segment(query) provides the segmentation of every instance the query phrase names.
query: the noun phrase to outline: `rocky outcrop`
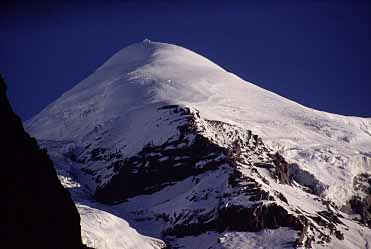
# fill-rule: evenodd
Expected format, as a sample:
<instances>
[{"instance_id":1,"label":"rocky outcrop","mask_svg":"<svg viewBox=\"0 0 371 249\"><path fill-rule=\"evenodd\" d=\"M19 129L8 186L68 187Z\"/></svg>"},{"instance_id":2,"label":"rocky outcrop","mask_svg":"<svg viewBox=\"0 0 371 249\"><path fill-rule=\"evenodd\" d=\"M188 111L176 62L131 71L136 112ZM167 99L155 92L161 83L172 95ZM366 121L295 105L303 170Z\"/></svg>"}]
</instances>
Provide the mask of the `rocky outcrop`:
<instances>
[{"instance_id":1,"label":"rocky outcrop","mask_svg":"<svg viewBox=\"0 0 371 249\"><path fill-rule=\"evenodd\" d=\"M70 156L76 160L103 162L116 173L104 184L98 185L95 195L98 201L110 204L120 203L132 197L159 193L166 187L191 179L193 188L186 195L177 209L156 207L148 219L153 215L155 219L164 223L162 233L164 241L171 237L197 236L210 231L222 232L227 231L256 232L266 229L276 229L284 226L297 231L299 237L293 244L309 248L314 243L324 244L330 242L333 235L341 240L344 234L337 228L344 225L340 220L341 216L320 197L313 195L311 203L294 206L292 202L300 203L300 199L293 200L285 191L300 191L299 195L306 196L314 191L300 181L301 172L292 167L281 154L275 152L263 143L262 139L248 130L220 121L203 119L196 110L179 106L166 106L158 109L173 110L174 122L181 121L177 127L179 134L161 145L147 144L137 155L126 157L107 148L87 148L91 152ZM322 206L322 211L310 215L309 210L314 210L309 205ZM86 167L84 171L95 176L95 172ZM168 200L164 200L165 207ZM307 212L304 205L308 205Z\"/></svg>"},{"instance_id":2,"label":"rocky outcrop","mask_svg":"<svg viewBox=\"0 0 371 249\"><path fill-rule=\"evenodd\" d=\"M52 163L45 150L40 149L35 139L31 137L25 132L20 118L14 114L6 96L6 85L0 76L0 118L1 122L0 139L1 192L2 196L1 208L2 218L0 222L1 248L33 248L50 249L54 248L69 249L86 248L82 245L80 230L80 218L77 210L67 191L63 187L59 181Z\"/></svg>"},{"instance_id":3,"label":"rocky outcrop","mask_svg":"<svg viewBox=\"0 0 371 249\"><path fill-rule=\"evenodd\" d=\"M194 123L193 116L189 115L189 110L185 109L180 109L176 106L166 106L167 109L172 108L178 113L183 116L188 120L187 124L178 127L181 136L176 140L171 140L158 146L147 144L137 155L114 162L114 171L118 173L113 176L108 184L97 188L95 195L98 200L105 203L112 203L124 201L127 198L142 194L151 194L167 186L191 176L196 176L208 170L214 170L227 161L223 155L224 149L210 142L204 137L196 133L196 128ZM195 136L190 137L193 133Z\"/></svg>"},{"instance_id":4,"label":"rocky outcrop","mask_svg":"<svg viewBox=\"0 0 371 249\"><path fill-rule=\"evenodd\" d=\"M107 184L98 185L95 195L98 201L111 204L120 202L137 195L154 193L167 186L191 176L196 176L207 171L218 169L221 165L226 164L236 168L240 164L244 164L254 166L267 169L273 178L283 184L291 184L288 172L288 164L282 156L277 153L273 154L258 136L249 131L215 120L203 120L197 111L184 107L174 105L161 107L159 111L163 109L171 110L179 117L177 121L184 121L177 127L179 134L178 139L171 139L160 145L148 144L138 153L134 156L125 158L121 155L111 152L105 148L95 148L91 150L89 160L106 162L110 162L108 168L113 168L114 174ZM86 173L94 175L88 168L83 168ZM99 175L95 181L101 182ZM251 155L258 160L252 160Z\"/></svg>"},{"instance_id":5,"label":"rocky outcrop","mask_svg":"<svg viewBox=\"0 0 371 249\"><path fill-rule=\"evenodd\" d=\"M354 177L353 186L355 191L359 195L354 195L348 202L347 204L342 207L343 211L349 214L354 214L359 215L354 219L358 220L369 227L371 227L371 175L367 173L363 173Z\"/></svg>"},{"instance_id":6,"label":"rocky outcrop","mask_svg":"<svg viewBox=\"0 0 371 249\"><path fill-rule=\"evenodd\" d=\"M130 197L142 194L151 194L167 186L191 176L196 176L208 170L212 170L225 163L225 158L219 154L223 151L216 146L207 142L202 136L196 136L191 146L184 148L176 147L185 141L180 140L166 143L160 146L154 146L148 145L137 155L115 163L117 174L113 176L109 183L102 187L98 187L95 194L97 200L106 203L113 203L123 201ZM207 161L204 166L196 165L201 161ZM165 150L165 148L169 148L174 146L174 148Z\"/></svg>"},{"instance_id":7,"label":"rocky outcrop","mask_svg":"<svg viewBox=\"0 0 371 249\"><path fill-rule=\"evenodd\" d=\"M311 193L315 195L320 196L327 190L329 186L324 183L320 181L312 174L295 163L292 163L287 166L288 170L289 178L294 181L301 185L302 189L307 192Z\"/></svg>"}]
</instances>

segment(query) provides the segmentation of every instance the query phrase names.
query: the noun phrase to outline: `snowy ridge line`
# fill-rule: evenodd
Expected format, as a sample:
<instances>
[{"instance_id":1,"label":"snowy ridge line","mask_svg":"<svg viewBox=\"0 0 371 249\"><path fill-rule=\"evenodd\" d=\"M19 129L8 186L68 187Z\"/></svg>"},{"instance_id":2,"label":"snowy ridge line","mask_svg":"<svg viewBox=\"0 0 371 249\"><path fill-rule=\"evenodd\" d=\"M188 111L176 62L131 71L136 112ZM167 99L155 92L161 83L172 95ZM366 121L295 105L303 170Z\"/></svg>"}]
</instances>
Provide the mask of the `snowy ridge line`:
<instances>
[{"instance_id":1,"label":"snowy ridge line","mask_svg":"<svg viewBox=\"0 0 371 249\"><path fill-rule=\"evenodd\" d=\"M156 122L156 107L173 104L190 106L200 111L206 119L222 121L252 130L277 151L282 150L282 154L292 163L296 163L329 187L322 194L341 207L354 195L352 178L361 173L370 173L371 166L368 162L362 163L362 153L370 153L371 141L371 118L349 117L317 111L298 104L243 80L232 74L227 72L205 58L179 46L151 41L134 44L121 50L107 62L102 67L51 104L27 123L28 131L39 139L64 140L72 140L79 144L96 144L101 147L116 148L126 155L135 154L151 141L158 144L164 143L163 136L171 130L160 130L150 124ZM146 133L137 135L138 126Z\"/></svg>"},{"instance_id":2,"label":"snowy ridge line","mask_svg":"<svg viewBox=\"0 0 371 249\"><path fill-rule=\"evenodd\" d=\"M29 133L41 140L47 140L48 151L55 151L55 157L60 165L72 164L73 176L60 176L66 184L73 178L76 185L70 188L79 200L95 197L100 201L110 205L88 203L127 221L142 234L164 239L174 248L244 248L243 243L251 247L257 244L277 240L280 248L300 246L318 248L365 248L370 241L371 207L371 118L349 117L313 110L243 80L196 53L175 45L146 41L134 44L120 51L91 75L48 106L26 124ZM225 221L230 214L238 215L254 222L242 225L240 220L232 224ZM274 222L267 222L268 211L274 210ZM181 239L175 235L186 231L188 235ZM259 216L249 217L253 210Z\"/></svg>"}]
</instances>

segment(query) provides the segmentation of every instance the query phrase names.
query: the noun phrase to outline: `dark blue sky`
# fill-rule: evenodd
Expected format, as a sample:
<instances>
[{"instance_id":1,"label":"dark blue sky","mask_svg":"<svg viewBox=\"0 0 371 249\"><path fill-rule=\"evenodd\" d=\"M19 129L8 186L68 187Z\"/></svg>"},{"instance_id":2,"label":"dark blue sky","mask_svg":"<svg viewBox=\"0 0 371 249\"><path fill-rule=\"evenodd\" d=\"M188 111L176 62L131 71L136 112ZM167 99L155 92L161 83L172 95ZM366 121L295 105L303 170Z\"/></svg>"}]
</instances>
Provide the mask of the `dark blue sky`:
<instances>
[{"instance_id":1,"label":"dark blue sky","mask_svg":"<svg viewBox=\"0 0 371 249\"><path fill-rule=\"evenodd\" d=\"M9 85L9 96L15 110L24 120L30 118L44 107L87 76L118 50L134 42L140 41L145 38L181 45L205 56L226 69L249 81L307 106L335 113L371 117L371 1L224 1L130 1L112 1L85 1L90 3L71 1L55 4L44 2L23 4L19 2L1 6L2 12L0 16L0 70Z\"/></svg>"}]
</instances>

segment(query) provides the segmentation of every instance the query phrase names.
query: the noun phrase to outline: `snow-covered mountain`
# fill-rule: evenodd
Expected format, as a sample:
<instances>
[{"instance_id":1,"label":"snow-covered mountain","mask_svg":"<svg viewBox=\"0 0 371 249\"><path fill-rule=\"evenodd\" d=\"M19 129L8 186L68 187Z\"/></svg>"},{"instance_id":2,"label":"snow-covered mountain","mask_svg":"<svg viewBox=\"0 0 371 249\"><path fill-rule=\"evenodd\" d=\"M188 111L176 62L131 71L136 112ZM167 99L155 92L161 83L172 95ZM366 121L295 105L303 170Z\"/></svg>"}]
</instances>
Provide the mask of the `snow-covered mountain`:
<instances>
[{"instance_id":1,"label":"snow-covered mountain","mask_svg":"<svg viewBox=\"0 0 371 249\"><path fill-rule=\"evenodd\" d=\"M245 81L232 74L198 54L178 46L146 40L122 49L88 77L47 107L27 123L27 130L39 139L49 151L62 181L71 191L76 202L80 204L80 212L83 222L85 215L91 223L81 224L87 239L107 237L118 223L128 226L124 219L141 234L163 240L172 248L341 248L367 248L371 238L371 218L369 210L371 202L371 119L336 115L310 109ZM157 248L164 247L161 241L143 236L131 229L119 229L133 231L129 238L137 238L145 244ZM126 232L111 237L108 244L99 244L101 248L125 248L121 242ZM94 220L107 222L100 231L95 230ZM126 248L138 248L134 246L127 244Z\"/></svg>"}]
</instances>

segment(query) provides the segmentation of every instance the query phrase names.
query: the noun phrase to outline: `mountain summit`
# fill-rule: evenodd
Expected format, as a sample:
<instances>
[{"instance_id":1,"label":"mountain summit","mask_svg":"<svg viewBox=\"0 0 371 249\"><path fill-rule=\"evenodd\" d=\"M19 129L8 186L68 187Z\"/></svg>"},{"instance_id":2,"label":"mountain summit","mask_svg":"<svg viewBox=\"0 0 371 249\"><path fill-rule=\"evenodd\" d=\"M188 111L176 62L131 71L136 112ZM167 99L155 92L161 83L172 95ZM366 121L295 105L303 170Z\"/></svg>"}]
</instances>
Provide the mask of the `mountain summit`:
<instances>
[{"instance_id":1,"label":"mountain summit","mask_svg":"<svg viewBox=\"0 0 371 249\"><path fill-rule=\"evenodd\" d=\"M235 248L240 243L250 248L261 243L271 243L278 239L276 249L287 243L293 247L360 248L370 241L371 232L357 223L371 224L371 216L368 211L370 194L368 182L371 165L371 119L344 116L317 111L303 106L241 79L198 54L178 46L145 40L120 50L92 74L27 122L28 132L45 142L45 147L55 156L56 164L71 168L72 177L99 201L109 205L118 204L106 210L130 221L139 232L162 239L176 248Z\"/></svg>"}]
</instances>

